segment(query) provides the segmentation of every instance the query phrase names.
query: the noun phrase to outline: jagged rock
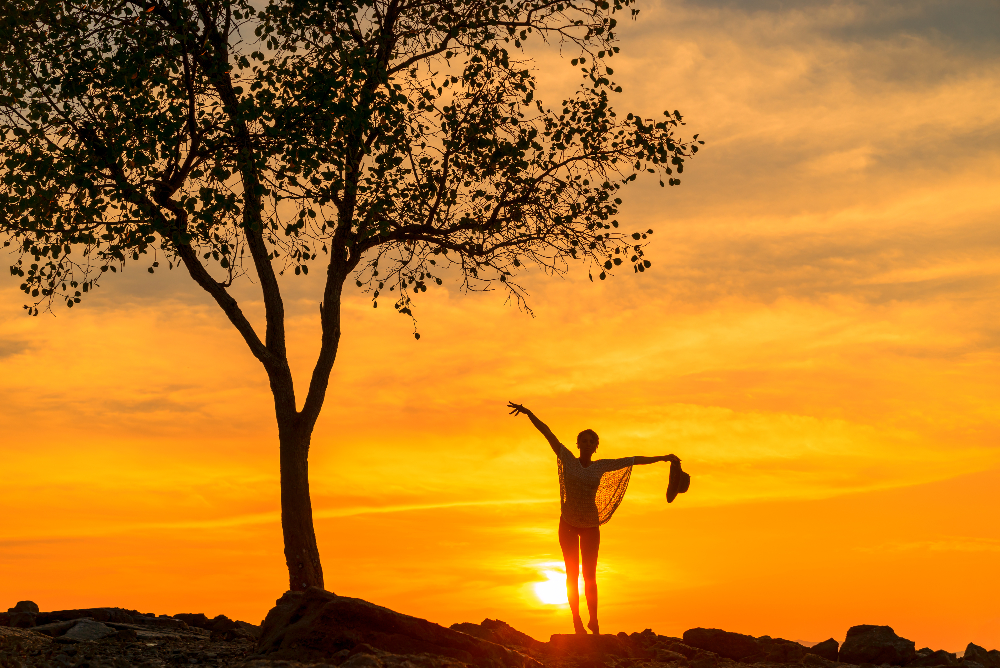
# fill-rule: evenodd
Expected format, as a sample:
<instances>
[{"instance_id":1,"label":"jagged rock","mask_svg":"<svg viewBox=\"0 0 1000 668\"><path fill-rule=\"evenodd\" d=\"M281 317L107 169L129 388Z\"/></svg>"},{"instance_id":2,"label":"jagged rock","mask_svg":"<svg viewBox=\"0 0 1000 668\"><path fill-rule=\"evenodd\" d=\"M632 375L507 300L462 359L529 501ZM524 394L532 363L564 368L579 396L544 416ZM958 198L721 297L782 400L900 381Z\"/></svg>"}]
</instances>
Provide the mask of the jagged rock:
<instances>
[{"instance_id":1,"label":"jagged rock","mask_svg":"<svg viewBox=\"0 0 1000 668\"><path fill-rule=\"evenodd\" d=\"M119 608L92 608L90 609L78 609L44 612L37 614L37 624L39 625L85 618L89 618L99 622L133 623L133 611L129 611Z\"/></svg>"},{"instance_id":2,"label":"jagged rock","mask_svg":"<svg viewBox=\"0 0 1000 668\"><path fill-rule=\"evenodd\" d=\"M733 659L737 661L761 654L761 647L752 636L735 633L717 629L694 628L684 632L683 637L684 644L709 651L723 657Z\"/></svg>"},{"instance_id":3,"label":"jagged rock","mask_svg":"<svg viewBox=\"0 0 1000 668\"><path fill-rule=\"evenodd\" d=\"M363 643L393 654L435 654L482 666L501 665L510 668L521 668L538 663L514 650L414 617L404 615L359 599L338 596L313 586L302 592L286 592L269 612L262 625L257 648L258 653L272 659L289 659L299 661L324 661L342 649L351 649Z\"/></svg>"},{"instance_id":4,"label":"jagged rock","mask_svg":"<svg viewBox=\"0 0 1000 668\"><path fill-rule=\"evenodd\" d=\"M544 647L543 643L522 632L515 629L507 623L500 620L493 620L486 618L481 624L463 623L452 624L450 628L485 640L499 644L527 649L540 649Z\"/></svg>"},{"instance_id":5,"label":"jagged rock","mask_svg":"<svg viewBox=\"0 0 1000 668\"><path fill-rule=\"evenodd\" d=\"M40 612L39 607L33 601L20 601L13 607L8 609L8 613L34 613L36 614Z\"/></svg>"},{"instance_id":6,"label":"jagged rock","mask_svg":"<svg viewBox=\"0 0 1000 668\"><path fill-rule=\"evenodd\" d=\"M943 650L938 650L927 653L920 652L915 659L906 664L907 666L920 667L943 666L952 666L959 665L956 654L947 652Z\"/></svg>"},{"instance_id":7,"label":"jagged rock","mask_svg":"<svg viewBox=\"0 0 1000 668\"><path fill-rule=\"evenodd\" d=\"M838 659L839 643L833 637L809 648L809 652L832 662L836 662Z\"/></svg>"},{"instance_id":8,"label":"jagged rock","mask_svg":"<svg viewBox=\"0 0 1000 668\"><path fill-rule=\"evenodd\" d=\"M762 636L756 639L757 643L763 654L762 660L771 663L797 663L806 655L810 653L815 653L811 649L793 641L767 636Z\"/></svg>"},{"instance_id":9,"label":"jagged rock","mask_svg":"<svg viewBox=\"0 0 1000 668\"><path fill-rule=\"evenodd\" d=\"M687 661L687 657L684 655L677 652L665 649L655 649L655 660L659 662Z\"/></svg>"},{"instance_id":10,"label":"jagged rock","mask_svg":"<svg viewBox=\"0 0 1000 668\"><path fill-rule=\"evenodd\" d=\"M987 651L986 649L970 642L967 646L963 655L963 663L975 662L980 664L986 668L1000 668L1000 653L996 650Z\"/></svg>"},{"instance_id":11,"label":"jagged rock","mask_svg":"<svg viewBox=\"0 0 1000 668\"><path fill-rule=\"evenodd\" d=\"M859 664L869 663L877 665L884 664L904 666L916 657L915 642L899 637L890 626L858 625L848 630L846 638L839 652L839 662Z\"/></svg>"},{"instance_id":12,"label":"jagged rock","mask_svg":"<svg viewBox=\"0 0 1000 668\"><path fill-rule=\"evenodd\" d=\"M799 663L808 668L836 668L839 664L815 653L810 653L801 658Z\"/></svg>"},{"instance_id":13,"label":"jagged rock","mask_svg":"<svg viewBox=\"0 0 1000 668\"><path fill-rule=\"evenodd\" d=\"M62 634L61 638L78 641L98 640L111 635L115 635L117 631L102 623L93 620L83 619L74 624L69 630Z\"/></svg>"},{"instance_id":14,"label":"jagged rock","mask_svg":"<svg viewBox=\"0 0 1000 668\"><path fill-rule=\"evenodd\" d=\"M666 650L680 654L688 659L692 659L700 653L704 651L681 642L680 639L669 639L657 643L654 647L661 647Z\"/></svg>"}]
</instances>

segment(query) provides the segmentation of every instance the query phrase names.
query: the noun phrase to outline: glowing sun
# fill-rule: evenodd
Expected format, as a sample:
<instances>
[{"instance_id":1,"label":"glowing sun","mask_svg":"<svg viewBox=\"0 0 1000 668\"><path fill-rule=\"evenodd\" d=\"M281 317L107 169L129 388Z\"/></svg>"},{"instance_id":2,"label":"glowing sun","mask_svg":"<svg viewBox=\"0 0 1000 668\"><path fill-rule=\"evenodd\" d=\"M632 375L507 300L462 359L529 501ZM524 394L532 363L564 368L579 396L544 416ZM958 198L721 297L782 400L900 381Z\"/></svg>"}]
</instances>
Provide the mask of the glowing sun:
<instances>
[{"instance_id":1,"label":"glowing sun","mask_svg":"<svg viewBox=\"0 0 1000 668\"><path fill-rule=\"evenodd\" d=\"M542 603L553 605L568 605L566 585L566 577L564 572L553 570L544 570L540 574L547 579L534 583L534 590L537 597ZM581 578L578 583L578 590L582 591L583 584Z\"/></svg>"}]
</instances>

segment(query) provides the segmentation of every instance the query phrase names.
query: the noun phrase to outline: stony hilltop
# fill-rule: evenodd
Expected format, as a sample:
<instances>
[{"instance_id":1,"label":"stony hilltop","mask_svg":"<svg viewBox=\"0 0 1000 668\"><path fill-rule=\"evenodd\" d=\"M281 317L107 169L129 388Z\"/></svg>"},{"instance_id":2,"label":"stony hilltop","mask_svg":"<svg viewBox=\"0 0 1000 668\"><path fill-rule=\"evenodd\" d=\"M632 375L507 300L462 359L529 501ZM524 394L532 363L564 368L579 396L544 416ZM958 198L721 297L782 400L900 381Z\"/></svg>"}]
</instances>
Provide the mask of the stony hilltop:
<instances>
[{"instance_id":1,"label":"stony hilltop","mask_svg":"<svg viewBox=\"0 0 1000 668\"><path fill-rule=\"evenodd\" d=\"M199 666L225 668L564 668L889 668L1000 668L1000 652L969 644L961 658L951 652L915 647L914 642L898 636L890 626L861 625L850 628L842 645L832 638L811 647L771 636L756 637L716 629L692 628L679 637L661 636L649 629L640 632L599 635L554 634L546 643L531 637L498 620L442 626L363 601L312 588L304 592L286 592L259 625L196 613L158 615L117 608L99 608L41 612L35 604L24 600L0 615L0 668L166 668L170 666Z\"/></svg>"}]
</instances>

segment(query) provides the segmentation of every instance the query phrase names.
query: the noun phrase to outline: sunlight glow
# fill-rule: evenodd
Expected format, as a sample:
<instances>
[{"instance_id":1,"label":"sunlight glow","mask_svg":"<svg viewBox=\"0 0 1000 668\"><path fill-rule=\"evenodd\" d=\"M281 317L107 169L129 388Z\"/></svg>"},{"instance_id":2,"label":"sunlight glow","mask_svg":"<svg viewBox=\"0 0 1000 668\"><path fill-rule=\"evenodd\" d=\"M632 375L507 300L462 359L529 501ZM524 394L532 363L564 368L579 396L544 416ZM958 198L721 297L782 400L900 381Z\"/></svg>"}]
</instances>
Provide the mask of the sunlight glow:
<instances>
[{"instance_id":1,"label":"sunlight glow","mask_svg":"<svg viewBox=\"0 0 1000 668\"><path fill-rule=\"evenodd\" d=\"M566 578L564 571L550 570L545 570L540 573L546 578L545 580L534 584L534 590L537 597L542 603L552 605L568 605L567 591L565 582ZM578 581L578 591L583 591L583 582L581 577Z\"/></svg>"}]
</instances>

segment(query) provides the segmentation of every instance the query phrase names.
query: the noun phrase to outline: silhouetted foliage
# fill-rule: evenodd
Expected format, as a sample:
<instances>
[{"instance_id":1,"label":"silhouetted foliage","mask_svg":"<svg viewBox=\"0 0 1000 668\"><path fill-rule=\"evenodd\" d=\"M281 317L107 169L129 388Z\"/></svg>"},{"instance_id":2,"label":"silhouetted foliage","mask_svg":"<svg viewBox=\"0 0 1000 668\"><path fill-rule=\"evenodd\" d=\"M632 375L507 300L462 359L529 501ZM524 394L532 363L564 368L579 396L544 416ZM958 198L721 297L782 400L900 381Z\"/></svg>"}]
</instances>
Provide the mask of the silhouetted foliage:
<instances>
[{"instance_id":1,"label":"silhouetted foliage","mask_svg":"<svg viewBox=\"0 0 1000 668\"><path fill-rule=\"evenodd\" d=\"M283 524L292 589L322 582L309 505L306 455L339 343L341 293L348 278L377 299L388 293L398 311L411 316L411 295L441 283L447 267L459 269L466 289L484 289L499 283L523 306L523 294L514 277L529 264L560 272L575 258L603 278L622 263L644 272L646 232L622 233L617 220L620 187L646 170L672 186L699 142L682 142L672 134L683 119L675 110L656 120L615 114L608 97L622 89L613 82L616 18L633 0L587 2L538 0L361 0L274 0L261 9L247 0L66 1L8 0L0 24L0 227L19 256L10 271L21 278L32 315L55 303L77 304L106 272L118 272L131 260L150 271L181 264L218 303L266 369L273 389L281 442ZM326 266L321 312L323 342L302 408L297 407L285 349L284 316L277 274L308 273L318 260ZM573 53L569 64L583 81L577 92L552 109L536 98L535 73L521 46L531 39ZM258 277L267 314L263 342L228 290L247 271Z\"/></svg>"}]
</instances>

